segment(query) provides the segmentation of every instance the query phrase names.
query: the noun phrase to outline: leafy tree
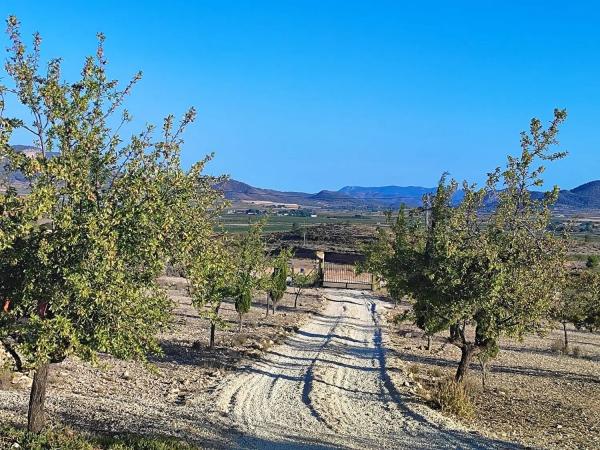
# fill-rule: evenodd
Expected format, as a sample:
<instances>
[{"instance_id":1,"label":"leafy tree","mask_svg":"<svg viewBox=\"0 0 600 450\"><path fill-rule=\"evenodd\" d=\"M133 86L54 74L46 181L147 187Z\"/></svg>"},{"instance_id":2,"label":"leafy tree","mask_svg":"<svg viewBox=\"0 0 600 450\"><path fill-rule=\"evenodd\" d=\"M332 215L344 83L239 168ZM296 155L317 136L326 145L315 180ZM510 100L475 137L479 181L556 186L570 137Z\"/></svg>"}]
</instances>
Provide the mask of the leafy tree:
<instances>
[{"instance_id":1,"label":"leafy tree","mask_svg":"<svg viewBox=\"0 0 600 450\"><path fill-rule=\"evenodd\" d=\"M266 255L264 243L262 239L262 232L265 221L258 221L251 225L247 233L246 233L234 242L232 248L235 265L232 283L230 292L231 292L235 301L235 308L238 313L239 322L238 331L242 330L243 315L250 311L252 300L254 293L265 285L264 278L264 273L266 266Z\"/></svg>"},{"instance_id":2,"label":"leafy tree","mask_svg":"<svg viewBox=\"0 0 600 450\"><path fill-rule=\"evenodd\" d=\"M586 295L587 299L585 306L585 314L582 322L576 325L587 328L589 330L595 332L600 330L600 274L596 273L588 275L591 279L588 285L589 287Z\"/></svg>"},{"instance_id":3,"label":"leafy tree","mask_svg":"<svg viewBox=\"0 0 600 450\"><path fill-rule=\"evenodd\" d=\"M412 263L417 256L416 252L423 251L423 228L414 214L409 214L404 206L402 206L394 218L391 212L386 212L386 221L388 226L377 229L377 239L372 243L367 245L364 250L365 259L357 265L357 272L370 272L380 280L385 280L388 293L396 305L406 296L411 295L411 288L414 275Z\"/></svg>"},{"instance_id":4,"label":"leafy tree","mask_svg":"<svg viewBox=\"0 0 600 450\"><path fill-rule=\"evenodd\" d=\"M545 131L538 119L532 119L529 133L521 133L521 157L509 157L506 168L489 174L487 185L480 189L466 183L462 184L463 200L455 207L452 200L458 188L457 183L443 176L433 197L426 200L422 220L426 226L411 229L405 221L399 220L393 234L399 249L391 253L402 254L404 259L391 265L386 277L408 291L414 300L414 313L417 325L430 334L446 330L450 331L449 341L461 349L461 358L456 375L457 382L464 380L474 356L487 360L497 354L499 338L504 335L520 337L541 327L557 294L562 286L565 248L563 240L548 230L551 207L558 195L557 188L541 197L532 195L531 190L542 185L543 166L534 167L540 161L551 161L563 157L564 153L551 153L550 148L555 144L559 126L567 116L564 110L555 110L553 121Z\"/></svg>"},{"instance_id":5,"label":"leafy tree","mask_svg":"<svg viewBox=\"0 0 600 450\"><path fill-rule=\"evenodd\" d=\"M188 270L188 278L191 284L192 303L200 312L201 316L207 318L210 322L210 329L209 348L214 349L216 328L225 324L219 316L219 310L224 299L231 295L231 287L234 274L233 270L235 266L233 262L233 256L227 246L226 235L220 238L215 237L210 244L199 248L198 257L194 258Z\"/></svg>"},{"instance_id":6,"label":"leafy tree","mask_svg":"<svg viewBox=\"0 0 600 450\"><path fill-rule=\"evenodd\" d=\"M588 303L588 298L587 294L593 289L593 277L586 276L588 274L571 273L566 282L563 291L555 299L550 310L550 318L560 323L563 327L564 339L564 350L568 350L569 344L567 326L570 323L578 327L582 325L586 318L586 307Z\"/></svg>"},{"instance_id":7,"label":"leafy tree","mask_svg":"<svg viewBox=\"0 0 600 450\"><path fill-rule=\"evenodd\" d=\"M571 287L570 298L572 298L577 307L574 314L569 316L570 321L579 329L584 328L593 331L600 329L600 273L593 271L585 271L575 278L574 277Z\"/></svg>"},{"instance_id":8,"label":"leafy tree","mask_svg":"<svg viewBox=\"0 0 600 450\"><path fill-rule=\"evenodd\" d=\"M304 289L314 285L316 281L317 276L317 272L314 270L307 274L299 271L299 272L292 273L292 286L294 290L294 308L298 308L297 307L298 298Z\"/></svg>"},{"instance_id":9,"label":"leafy tree","mask_svg":"<svg viewBox=\"0 0 600 450\"><path fill-rule=\"evenodd\" d=\"M280 253L273 259L273 270L268 285L268 295L271 300L273 314L275 314L278 302L283 298L287 287L287 282L290 272L290 261L292 257L292 250L285 248L280 250Z\"/></svg>"},{"instance_id":10,"label":"leafy tree","mask_svg":"<svg viewBox=\"0 0 600 450\"><path fill-rule=\"evenodd\" d=\"M37 433L44 427L44 404L49 364L73 354L92 362L97 360L97 352L108 353L120 358L145 360L147 354L161 351L155 335L169 324L171 303L156 281L178 242L172 234L180 230L180 212L193 207L198 217L207 217L207 208L214 196L201 187L211 184L201 175L206 159L185 172L181 169L179 154L182 133L196 115L191 109L178 125L170 115L165 120L159 137L151 125L125 143L118 130L132 119L124 109L119 120L117 114L140 74L122 89L116 81L108 78L103 47L104 37L100 34L96 55L85 60L80 79L72 84L61 80L61 63L59 59L50 60L45 71L40 66L40 36L35 34L32 51L28 51L21 38L18 19L11 17L7 21L11 45L5 68L11 85L0 86L0 158L6 162L7 172L20 172L28 180L29 194L20 197L10 185L0 190L0 296L4 304L0 317L0 339L17 353L23 366L35 370L29 405L28 429ZM12 149L8 142L15 130L26 130L32 134L41 153L31 158ZM11 95L27 111L22 119L5 115L5 101Z\"/></svg>"}]
</instances>

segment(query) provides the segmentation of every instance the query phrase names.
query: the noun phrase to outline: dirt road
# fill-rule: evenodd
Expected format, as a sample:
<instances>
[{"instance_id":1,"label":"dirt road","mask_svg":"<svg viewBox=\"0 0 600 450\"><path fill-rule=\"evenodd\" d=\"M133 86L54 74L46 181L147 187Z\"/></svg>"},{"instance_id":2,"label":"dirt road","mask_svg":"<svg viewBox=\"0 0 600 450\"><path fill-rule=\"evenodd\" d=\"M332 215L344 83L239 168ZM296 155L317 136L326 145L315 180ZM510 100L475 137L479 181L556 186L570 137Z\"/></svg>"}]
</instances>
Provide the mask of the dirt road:
<instances>
[{"instance_id":1,"label":"dirt road","mask_svg":"<svg viewBox=\"0 0 600 450\"><path fill-rule=\"evenodd\" d=\"M407 398L392 382L386 369L385 340L379 322L379 313L384 306L380 300L366 292L345 290L329 290L325 295L328 300L326 308L284 344L271 349L264 359L225 380L217 395L217 406L223 418L223 425L238 430L236 445L240 448L274 449L383 448L439 449L456 448L517 448L506 442L494 441L470 433L449 428L427 418L407 402Z\"/></svg>"}]
</instances>

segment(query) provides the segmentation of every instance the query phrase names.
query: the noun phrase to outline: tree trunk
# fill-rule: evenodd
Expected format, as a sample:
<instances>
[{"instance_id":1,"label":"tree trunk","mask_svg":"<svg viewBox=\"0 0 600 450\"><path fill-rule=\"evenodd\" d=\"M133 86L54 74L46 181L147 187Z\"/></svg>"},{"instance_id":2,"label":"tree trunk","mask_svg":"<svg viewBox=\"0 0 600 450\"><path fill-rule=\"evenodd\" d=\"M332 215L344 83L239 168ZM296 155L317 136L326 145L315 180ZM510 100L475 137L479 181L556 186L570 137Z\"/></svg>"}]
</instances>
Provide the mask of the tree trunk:
<instances>
[{"instance_id":1,"label":"tree trunk","mask_svg":"<svg viewBox=\"0 0 600 450\"><path fill-rule=\"evenodd\" d=\"M238 314L239 317L238 332L241 332L242 330L242 314L240 311Z\"/></svg>"},{"instance_id":2,"label":"tree trunk","mask_svg":"<svg viewBox=\"0 0 600 450\"><path fill-rule=\"evenodd\" d=\"M299 289L296 293L294 303L294 309L297 309L297 303L300 292L300 291Z\"/></svg>"},{"instance_id":3,"label":"tree trunk","mask_svg":"<svg viewBox=\"0 0 600 450\"><path fill-rule=\"evenodd\" d=\"M215 316L216 316L215 320L211 321L210 338L209 347L211 350L214 348L215 340L216 329L217 323L216 319L218 319L219 311L221 306L221 302L219 302L216 307L215 310Z\"/></svg>"},{"instance_id":4,"label":"tree trunk","mask_svg":"<svg viewBox=\"0 0 600 450\"><path fill-rule=\"evenodd\" d=\"M273 316L276 312L277 302L273 299L272 304L272 308Z\"/></svg>"},{"instance_id":5,"label":"tree trunk","mask_svg":"<svg viewBox=\"0 0 600 450\"><path fill-rule=\"evenodd\" d=\"M211 350L214 348L215 340L216 324L215 322L211 322L210 330L210 334L209 347Z\"/></svg>"},{"instance_id":6,"label":"tree trunk","mask_svg":"<svg viewBox=\"0 0 600 450\"><path fill-rule=\"evenodd\" d=\"M40 433L43 429L45 425L45 412L44 407L48 374L49 363L45 363L39 366L34 374L29 403L28 418L28 431L34 433Z\"/></svg>"},{"instance_id":7,"label":"tree trunk","mask_svg":"<svg viewBox=\"0 0 600 450\"><path fill-rule=\"evenodd\" d=\"M482 387L485 392L487 379L488 369L488 362L484 360L481 361L482 375Z\"/></svg>"},{"instance_id":8,"label":"tree trunk","mask_svg":"<svg viewBox=\"0 0 600 450\"><path fill-rule=\"evenodd\" d=\"M568 349L568 342L567 327L567 323L565 322L563 322L564 340L564 351L566 352Z\"/></svg>"},{"instance_id":9,"label":"tree trunk","mask_svg":"<svg viewBox=\"0 0 600 450\"><path fill-rule=\"evenodd\" d=\"M461 347L461 358L455 377L455 382L462 382L468 373L470 368L470 364L475 350L473 346L468 344Z\"/></svg>"},{"instance_id":10,"label":"tree trunk","mask_svg":"<svg viewBox=\"0 0 600 450\"><path fill-rule=\"evenodd\" d=\"M431 347L432 339L431 335L427 335L427 351L431 351Z\"/></svg>"},{"instance_id":11,"label":"tree trunk","mask_svg":"<svg viewBox=\"0 0 600 450\"><path fill-rule=\"evenodd\" d=\"M2 346L7 353L12 357L14 364L14 368L18 371L22 371L23 369L23 364L20 356L12 346L12 345L6 342L4 342L0 341L0 346Z\"/></svg>"},{"instance_id":12,"label":"tree trunk","mask_svg":"<svg viewBox=\"0 0 600 450\"><path fill-rule=\"evenodd\" d=\"M266 299L266 316L268 316L269 312L269 304L270 296L271 295L267 294Z\"/></svg>"}]
</instances>

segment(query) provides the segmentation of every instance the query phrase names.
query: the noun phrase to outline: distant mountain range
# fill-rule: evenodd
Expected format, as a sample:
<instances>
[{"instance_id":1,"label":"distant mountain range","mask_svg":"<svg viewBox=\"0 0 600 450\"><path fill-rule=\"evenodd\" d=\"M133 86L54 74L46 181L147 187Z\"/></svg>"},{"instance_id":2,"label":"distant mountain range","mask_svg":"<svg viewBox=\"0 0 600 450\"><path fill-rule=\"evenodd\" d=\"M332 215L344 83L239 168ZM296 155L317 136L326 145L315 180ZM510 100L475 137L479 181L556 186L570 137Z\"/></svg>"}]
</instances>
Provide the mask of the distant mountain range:
<instances>
[{"instance_id":1,"label":"distant mountain range","mask_svg":"<svg viewBox=\"0 0 600 450\"><path fill-rule=\"evenodd\" d=\"M317 193L310 193L281 191L254 187L248 184L231 179L217 185L223 191L226 198L234 202L271 202L279 204L296 204L306 207L316 207L338 209L380 210L382 209L397 208L402 204L411 207L420 206L423 195L435 192L436 188L432 187L410 186L390 186L372 187L346 186L337 191L323 190ZM556 205L557 209L588 210L600 210L600 180L594 180L570 190L561 190ZM4 165L0 160L0 177L8 176L9 182L21 192L25 192L27 188L26 181L20 173L5 174ZM12 147L18 151L33 155L41 151L33 146L16 145ZM458 191L454 200L459 201L462 193ZM55 152L49 156L56 156Z\"/></svg>"},{"instance_id":2,"label":"distant mountain range","mask_svg":"<svg viewBox=\"0 0 600 450\"><path fill-rule=\"evenodd\" d=\"M315 194L298 192L287 192L268 189L257 188L236 180L230 180L220 184L219 188L223 191L226 198L233 201L260 202L271 202L283 204L297 204L308 207L324 207L338 209L346 209L350 208L365 209L397 208L402 204L412 207L421 205L423 195L435 192L436 188L432 188L417 186L392 186L372 187L346 186L337 191L330 191L324 190ZM571 190L561 190L556 205L557 209L587 210L586 209L600 210L600 179L586 183ZM458 191L455 200L459 201L462 193Z\"/></svg>"}]
</instances>

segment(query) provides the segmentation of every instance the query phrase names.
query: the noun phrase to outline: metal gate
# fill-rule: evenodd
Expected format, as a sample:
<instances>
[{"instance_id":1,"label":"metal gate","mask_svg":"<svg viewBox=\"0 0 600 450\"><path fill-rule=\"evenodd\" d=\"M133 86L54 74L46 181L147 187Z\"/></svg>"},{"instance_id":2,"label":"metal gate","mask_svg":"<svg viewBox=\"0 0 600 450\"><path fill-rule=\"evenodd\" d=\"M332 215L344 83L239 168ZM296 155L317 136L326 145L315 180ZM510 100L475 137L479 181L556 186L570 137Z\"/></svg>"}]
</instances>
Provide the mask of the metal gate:
<instances>
[{"instance_id":1,"label":"metal gate","mask_svg":"<svg viewBox=\"0 0 600 450\"><path fill-rule=\"evenodd\" d=\"M323 279L323 287L345 288L353 289L372 290L373 277L372 274L368 273L357 274L355 265L336 264L324 262Z\"/></svg>"}]
</instances>

